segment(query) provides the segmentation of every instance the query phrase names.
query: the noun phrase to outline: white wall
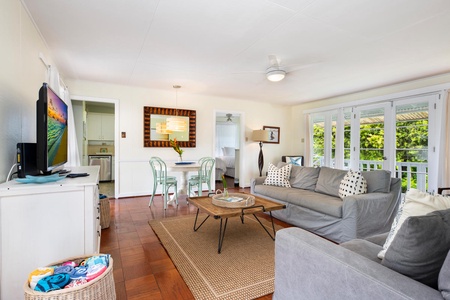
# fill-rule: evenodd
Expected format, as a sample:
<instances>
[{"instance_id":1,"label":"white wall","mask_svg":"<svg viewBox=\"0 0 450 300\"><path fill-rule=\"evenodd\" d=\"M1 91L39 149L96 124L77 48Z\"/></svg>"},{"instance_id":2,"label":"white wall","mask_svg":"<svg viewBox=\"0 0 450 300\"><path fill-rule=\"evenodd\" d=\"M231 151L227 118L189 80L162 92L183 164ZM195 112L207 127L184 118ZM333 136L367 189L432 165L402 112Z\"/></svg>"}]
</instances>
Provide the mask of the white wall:
<instances>
[{"instance_id":1,"label":"white wall","mask_svg":"<svg viewBox=\"0 0 450 300\"><path fill-rule=\"evenodd\" d=\"M117 138L120 147L119 166L119 197L124 196L148 194L152 191L150 170L148 161L151 156L159 156L166 160L177 160L177 155L172 148L143 148L143 106L175 107L175 94L171 87L166 91L125 86L74 80L66 80L72 95L92 97L119 99L118 113L120 118L119 125L119 132L126 132L126 138ZM240 185L249 186L251 178L258 175L257 159L259 150L258 143L251 141L251 131L257 129L261 129L265 125L281 127L281 139L280 144L264 144L265 164L266 170L269 162L276 162L280 160L281 155L286 154L290 148L290 136L288 132L291 127L289 107L228 98L211 97L199 95L189 94L189 87L182 87L178 92L178 108L197 110L197 148L184 148L183 160L196 160L204 156L214 156L215 110L230 110L242 112L244 121L245 134L248 139L241 150L241 156L244 155L243 169L245 174L240 180Z\"/></svg>"},{"instance_id":2,"label":"white wall","mask_svg":"<svg viewBox=\"0 0 450 300\"><path fill-rule=\"evenodd\" d=\"M39 58L39 53L43 53L51 64L50 55L46 46L24 8L19 0L1 0L0 5L0 64L1 68L0 75L0 182L4 182L11 167L16 161L16 143L21 142L36 142L36 103L39 89L46 78L46 68Z\"/></svg>"}]
</instances>

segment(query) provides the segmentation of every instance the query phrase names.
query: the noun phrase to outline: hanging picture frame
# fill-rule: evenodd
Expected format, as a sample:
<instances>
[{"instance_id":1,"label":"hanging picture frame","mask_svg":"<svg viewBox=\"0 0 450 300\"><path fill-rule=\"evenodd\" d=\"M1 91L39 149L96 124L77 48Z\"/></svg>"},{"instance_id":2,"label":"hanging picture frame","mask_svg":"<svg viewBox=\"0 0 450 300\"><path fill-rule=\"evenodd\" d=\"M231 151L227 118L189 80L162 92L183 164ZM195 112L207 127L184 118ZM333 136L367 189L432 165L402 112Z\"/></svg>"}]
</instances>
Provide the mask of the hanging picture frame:
<instances>
[{"instance_id":1,"label":"hanging picture frame","mask_svg":"<svg viewBox=\"0 0 450 300\"><path fill-rule=\"evenodd\" d=\"M270 143L279 144L280 142L280 127L268 126L263 126L263 130L271 131L269 135L270 141L263 142L266 143Z\"/></svg>"}]
</instances>

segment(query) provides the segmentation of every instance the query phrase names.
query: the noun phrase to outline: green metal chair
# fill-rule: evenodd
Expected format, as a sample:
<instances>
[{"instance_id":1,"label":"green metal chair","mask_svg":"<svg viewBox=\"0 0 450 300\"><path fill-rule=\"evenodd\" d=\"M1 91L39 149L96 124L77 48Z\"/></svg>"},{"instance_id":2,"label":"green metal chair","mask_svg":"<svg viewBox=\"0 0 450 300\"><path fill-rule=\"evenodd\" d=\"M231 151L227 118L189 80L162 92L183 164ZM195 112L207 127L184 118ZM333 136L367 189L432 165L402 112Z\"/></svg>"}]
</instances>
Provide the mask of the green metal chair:
<instances>
[{"instance_id":1,"label":"green metal chair","mask_svg":"<svg viewBox=\"0 0 450 300\"><path fill-rule=\"evenodd\" d=\"M191 176L188 181L188 193L189 195L193 194L192 188L197 187L198 192L198 196L202 196L202 183L206 183L208 187L208 193L212 192L211 185L211 176L214 170L215 159L211 157L203 157L198 162L200 166L199 170L197 175Z\"/></svg>"},{"instance_id":2,"label":"green metal chair","mask_svg":"<svg viewBox=\"0 0 450 300\"><path fill-rule=\"evenodd\" d=\"M169 196L169 188L174 187L175 201L178 206L177 178L174 176L167 176L167 167L165 163L161 158L157 157L152 157L149 162L151 167L153 178L153 189L151 198L149 204L151 207L158 185L161 185L162 189L162 194L164 202L164 209L166 209Z\"/></svg>"}]
</instances>

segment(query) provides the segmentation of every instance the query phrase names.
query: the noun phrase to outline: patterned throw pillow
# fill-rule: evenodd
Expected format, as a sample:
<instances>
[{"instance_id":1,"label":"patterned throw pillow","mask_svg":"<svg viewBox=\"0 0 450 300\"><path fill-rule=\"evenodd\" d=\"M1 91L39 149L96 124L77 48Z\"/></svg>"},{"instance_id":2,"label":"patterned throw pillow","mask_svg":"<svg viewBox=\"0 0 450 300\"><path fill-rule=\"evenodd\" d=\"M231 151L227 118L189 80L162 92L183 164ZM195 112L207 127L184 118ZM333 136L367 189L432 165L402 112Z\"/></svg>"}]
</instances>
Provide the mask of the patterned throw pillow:
<instances>
[{"instance_id":1,"label":"patterned throw pillow","mask_svg":"<svg viewBox=\"0 0 450 300\"><path fill-rule=\"evenodd\" d=\"M340 184L339 191L339 197L342 199L346 197L346 196L362 194L367 193L367 183L365 179L360 171L355 171L349 170L348 172L342 180Z\"/></svg>"},{"instance_id":2,"label":"patterned throw pillow","mask_svg":"<svg viewBox=\"0 0 450 300\"><path fill-rule=\"evenodd\" d=\"M270 162L268 169L268 174L263 184L266 185L280 186L283 187L291 188L291 186L289 182L290 174L292 166L291 164L288 164L280 168L278 168L271 163Z\"/></svg>"}]
</instances>

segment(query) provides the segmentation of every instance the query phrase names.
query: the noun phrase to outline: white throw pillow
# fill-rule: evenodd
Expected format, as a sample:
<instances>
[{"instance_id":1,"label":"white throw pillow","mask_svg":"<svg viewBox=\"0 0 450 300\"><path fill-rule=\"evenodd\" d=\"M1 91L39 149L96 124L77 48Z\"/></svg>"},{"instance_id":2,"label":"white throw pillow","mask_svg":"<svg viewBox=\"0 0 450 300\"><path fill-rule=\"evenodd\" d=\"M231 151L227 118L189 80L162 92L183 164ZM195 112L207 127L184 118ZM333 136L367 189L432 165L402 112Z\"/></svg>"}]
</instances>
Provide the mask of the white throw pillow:
<instances>
[{"instance_id":1,"label":"white throw pillow","mask_svg":"<svg viewBox=\"0 0 450 300\"><path fill-rule=\"evenodd\" d=\"M346 197L347 196L354 195L363 194L367 193L367 182L360 171L355 171L349 170L342 180L340 184L339 191L339 197L342 199Z\"/></svg>"},{"instance_id":2,"label":"white throw pillow","mask_svg":"<svg viewBox=\"0 0 450 300\"><path fill-rule=\"evenodd\" d=\"M416 189L411 189L406 193L404 201L400 205L397 215L391 227L391 229L382 250L378 253L378 258L383 259L386 252L404 221L411 216L421 216L437 210L444 210L450 208L450 197L439 195L434 195L434 196Z\"/></svg>"},{"instance_id":3,"label":"white throw pillow","mask_svg":"<svg viewBox=\"0 0 450 300\"><path fill-rule=\"evenodd\" d=\"M288 164L280 168L278 168L271 163L270 162L268 169L268 174L263 184L265 185L269 185L285 187L289 188L291 187L289 181L292 165Z\"/></svg>"}]
</instances>

